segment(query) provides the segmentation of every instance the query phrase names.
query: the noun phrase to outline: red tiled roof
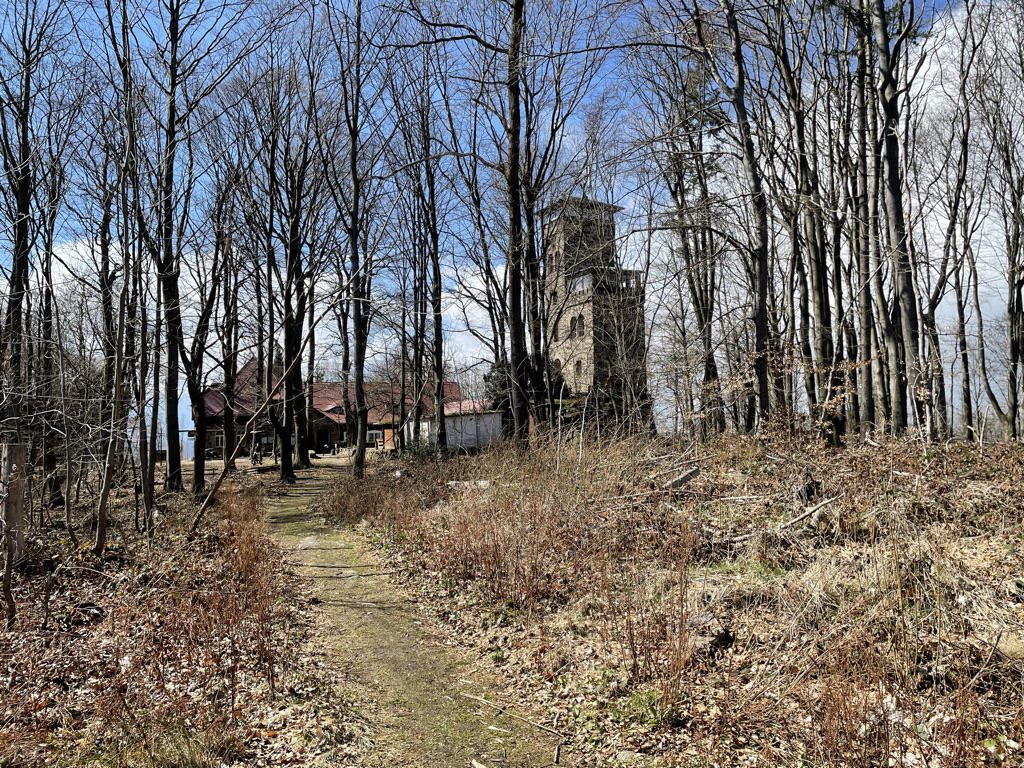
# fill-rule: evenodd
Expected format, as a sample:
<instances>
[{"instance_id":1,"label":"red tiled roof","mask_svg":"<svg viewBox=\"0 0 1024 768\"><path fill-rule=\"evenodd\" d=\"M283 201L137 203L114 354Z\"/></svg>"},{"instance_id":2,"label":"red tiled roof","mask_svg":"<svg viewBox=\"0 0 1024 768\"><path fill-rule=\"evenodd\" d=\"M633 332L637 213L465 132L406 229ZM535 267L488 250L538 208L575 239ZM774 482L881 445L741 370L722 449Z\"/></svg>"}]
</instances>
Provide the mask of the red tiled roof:
<instances>
[{"instance_id":1,"label":"red tiled roof","mask_svg":"<svg viewBox=\"0 0 1024 768\"><path fill-rule=\"evenodd\" d=\"M257 379L257 364L255 359L251 359L236 373L232 403L236 419L250 419L262 401L263 395L261 384ZM207 418L223 416L227 403L223 383L218 383L207 388L204 392L204 410Z\"/></svg>"},{"instance_id":2,"label":"red tiled roof","mask_svg":"<svg viewBox=\"0 0 1024 768\"><path fill-rule=\"evenodd\" d=\"M398 420L400 411L401 388L386 382L365 382L364 391L368 410L368 424L391 423ZM313 382L313 408L339 425L345 425L344 402L344 388L341 382ZM444 382L444 391L446 411L449 403L463 401L461 388L457 382ZM423 395L420 401L424 417L428 417L434 413L433 404L432 387L428 386L428 392ZM349 402L355 407L355 383L349 382ZM411 393L407 393L405 399L407 412L412 410L415 401Z\"/></svg>"},{"instance_id":3,"label":"red tiled roof","mask_svg":"<svg viewBox=\"0 0 1024 768\"><path fill-rule=\"evenodd\" d=\"M368 420L370 424L390 423L398 420L400 410L401 388L388 382L365 382L364 389L368 409ZM237 374L233 402L236 419L249 419L262 401L262 388L256 379L257 367L254 359L247 362ZM313 382L312 387L313 408L329 420L341 426L345 425L344 400L344 385L339 382ZM204 409L207 417L223 417L226 401L222 384L214 384L204 391ZM447 414L450 406L463 401L461 386L456 382L444 382L444 395ZM433 385L429 385L420 400L423 414L426 418L433 414ZM348 386L350 402L355 404L355 384L351 381ZM407 413L413 409L414 399L408 392L405 399Z\"/></svg>"},{"instance_id":4,"label":"red tiled roof","mask_svg":"<svg viewBox=\"0 0 1024 768\"><path fill-rule=\"evenodd\" d=\"M484 413L493 411L491 401L487 399L467 399L467 400L445 401L445 416L456 415Z\"/></svg>"}]
</instances>

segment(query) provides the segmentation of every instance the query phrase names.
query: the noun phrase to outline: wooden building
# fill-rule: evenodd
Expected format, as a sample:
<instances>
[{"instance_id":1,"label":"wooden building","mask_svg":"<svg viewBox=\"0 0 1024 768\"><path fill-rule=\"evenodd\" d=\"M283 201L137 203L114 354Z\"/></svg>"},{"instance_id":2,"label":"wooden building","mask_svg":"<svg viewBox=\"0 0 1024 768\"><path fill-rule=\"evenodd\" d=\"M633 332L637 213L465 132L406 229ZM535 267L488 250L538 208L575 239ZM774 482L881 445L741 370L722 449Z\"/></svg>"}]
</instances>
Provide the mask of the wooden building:
<instances>
[{"instance_id":1,"label":"wooden building","mask_svg":"<svg viewBox=\"0 0 1024 768\"><path fill-rule=\"evenodd\" d=\"M233 413L236 441L240 439L246 425L262 402L264 389L258 379L255 360L249 360L238 373L233 390L230 394L222 383L212 385L204 391L204 405L208 425L206 447L208 456L221 458L225 449L225 419L229 411ZM398 433L402 426L414 418L416 398L407 392L403 406L401 388L388 382L366 382L364 387L368 411L367 445L371 448L390 450L398 448ZM315 452L327 453L350 444L351 436L345 413L344 386L341 382L313 382L312 387L312 409L306 414ZM260 442L265 455L273 451L274 431L268 415L257 421L254 438ZM444 382L446 409L463 401L462 388L455 382ZM431 385L430 392L419 397L421 422L431 421L434 413ZM348 384L350 405L355 408L355 385Z\"/></svg>"}]
</instances>

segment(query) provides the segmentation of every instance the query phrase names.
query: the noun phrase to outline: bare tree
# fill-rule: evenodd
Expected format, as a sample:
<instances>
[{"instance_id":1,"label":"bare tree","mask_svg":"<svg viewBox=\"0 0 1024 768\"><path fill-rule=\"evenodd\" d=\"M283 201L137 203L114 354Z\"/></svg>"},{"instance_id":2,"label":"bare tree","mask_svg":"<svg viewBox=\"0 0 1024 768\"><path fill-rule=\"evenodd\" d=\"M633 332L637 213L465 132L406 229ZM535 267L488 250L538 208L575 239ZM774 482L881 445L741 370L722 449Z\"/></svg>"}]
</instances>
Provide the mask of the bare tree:
<instances>
[{"instance_id":1,"label":"bare tree","mask_svg":"<svg viewBox=\"0 0 1024 768\"><path fill-rule=\"evenodd\" d=\"M384 7L364 8L363 0L358 0L350 7L329 6L327 13L329 44L338 64L334 83L341 120L334 134L346 150L344 159L333 153L326 155L327 186L337 208L344 214L348 251L347 277L350 287L347 315L351 322L352 366L355 399L354 408L356 421L354 464L356 476L361 476L365 465L368 405L365 384L366 358L373 312L372 291L376 245L373 228L380 225L382 216L389 218L379 205L377 170L388 145L390 131L382 111L390 77L383 48L394 26L394 15Z\"/></svg>"}]
</instances>

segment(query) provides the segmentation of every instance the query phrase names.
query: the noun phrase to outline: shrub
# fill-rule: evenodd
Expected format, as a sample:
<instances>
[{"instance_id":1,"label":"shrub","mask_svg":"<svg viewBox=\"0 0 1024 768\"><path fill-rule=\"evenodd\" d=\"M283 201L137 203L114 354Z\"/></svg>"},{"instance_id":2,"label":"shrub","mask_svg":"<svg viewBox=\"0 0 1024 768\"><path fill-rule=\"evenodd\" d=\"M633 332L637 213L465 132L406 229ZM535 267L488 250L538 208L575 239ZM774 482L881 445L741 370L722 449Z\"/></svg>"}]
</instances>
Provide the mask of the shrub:
<instances>
[{"instance_id":1,"label":"shrub","mask_svg":"<svg viewBox=\"0 0 1024 768\"><path fill-rule=\"evenodd\" d=\"M650 727L663 730L660 750L692 755L696 743L709 763L740 764L743 753L757 753L765 764L973 766L1010 759L1024 738L1024 716L1020 709L1024 662L999 640L1019 630L1021 600L1006 599L1006 585L1019 575L1024 496L1024 448L1018 445L927 446L907 441L829 450L806 435L786 432L764 438L729 437L706 445L634 440L604 444L578 435L522 450L509 446L474 457L411 470L412 477L377 476L343 482L343 498L373 495L368 520L424 585L441 583L436 599L479 605L479 617L447 611L475 634L490 612L517 614L525 627L502 646L491 635L490 653L501 647L502 671L538 674L557 690L564 678L581 687L588 675L625 670L615 694L655 692ZM665 482L696 466L700 475L669 490ZM599 707L585 717L603 718Z\"/></svg>"},{"instance_id":2,"label":"shrub","mask_svg":"<svg viewBox=\"0 0 1024 768\"><path fill-rule=\"evenodd\" d=\"M93 558L87 549L56 552L62 564L47 584L48 601L28 599L30 590L43 589L43 578L24 583L19 631L1 654L4 667L0 691L9 713L0 724L0 765L11 759L17 765L216 766L240 758L259 693L276 687L286 642L282 627L285 611L282 557L267 535L256 490L236 485L223 489L205 531L192 541L186 535L191 509L173 509L153 542L115 550L116 557ZM43 610L49 610L50 630L41 628Z\"/></svg>"}]
</instances>

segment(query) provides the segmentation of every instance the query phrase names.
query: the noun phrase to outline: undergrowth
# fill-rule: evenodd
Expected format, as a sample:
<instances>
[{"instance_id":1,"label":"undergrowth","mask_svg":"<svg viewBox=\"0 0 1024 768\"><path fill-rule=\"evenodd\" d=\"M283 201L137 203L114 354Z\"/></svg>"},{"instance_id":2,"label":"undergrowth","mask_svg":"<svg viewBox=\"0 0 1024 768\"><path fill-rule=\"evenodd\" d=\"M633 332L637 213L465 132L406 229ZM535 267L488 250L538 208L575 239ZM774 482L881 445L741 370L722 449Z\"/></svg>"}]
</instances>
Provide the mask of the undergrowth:
<instances>
[{"instance_id":1,"label":"undergrowth","mask_svg":"<svg viewBox=\"0 0 1024 768\"><path fill-rule=\"evenodd\" d=\"M1024 450L1018 445L935 445L901 442L828 451L809 437L729 438L707 445L636 441L599 445L576 437L519 451L511 448L437 464L415 461L396 474L393 463L361 480L349 478L321 503L325 517L351 523L366 518L400 565L440 605L442 614L466 638L478 633L487 658L520 684L522 693L555 712L593 749L620 747L723 765L962 766L1017 764L1024 735L1024 582L1020 581L1024 549Z\"/></svg>"},{"instance_id":2,"label":"undergrowth","mask_svg":"<svg viewBox=\"0 0 1024 768\"><path fill-rule=\"evenodd\" d=\"M245 759L254 713L260 701L277 692L288 651L282 624L288 614L281 596L288 593L280 555L267 536L256 491L238 486L225 490L205 531L191 541L185 534L189 509L171 510L152 542L109 547L103 558L93 556L87 546L75 551L66 540L54 538L39 544L40 573L19 579L19 624L0 652L0 765L125 766L217 766Z\"/></svg>"}]
</instances>

